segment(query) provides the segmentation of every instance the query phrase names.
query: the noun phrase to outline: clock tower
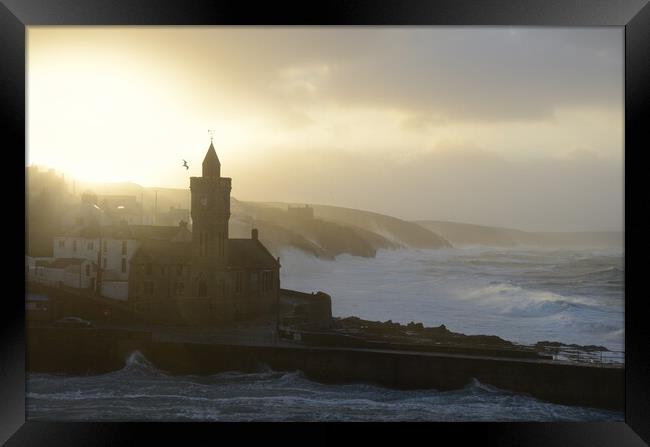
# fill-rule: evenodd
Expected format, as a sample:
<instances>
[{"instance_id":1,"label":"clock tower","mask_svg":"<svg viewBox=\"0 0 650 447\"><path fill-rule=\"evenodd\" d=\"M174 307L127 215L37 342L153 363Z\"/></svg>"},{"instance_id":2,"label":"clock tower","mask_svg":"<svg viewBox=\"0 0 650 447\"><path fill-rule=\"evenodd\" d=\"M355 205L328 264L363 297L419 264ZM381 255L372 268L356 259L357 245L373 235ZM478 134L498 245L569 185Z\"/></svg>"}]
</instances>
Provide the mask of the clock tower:
<instances>
[{"instance_id":1,"label":"clock tower","mask_svg":"<svg viewBox=\"0 0 650 447\"><path fill-rule=\"evenodd\" d=\"M191 197L192 237L192 252L194 263L209 270L224 270L228 259L228 225L230 214L230 202L231 178L225 178L220 176L221 165L212 142L211 143L202 164L202 177L191 177L190 181Z\"/></svg>"}]
</instances>

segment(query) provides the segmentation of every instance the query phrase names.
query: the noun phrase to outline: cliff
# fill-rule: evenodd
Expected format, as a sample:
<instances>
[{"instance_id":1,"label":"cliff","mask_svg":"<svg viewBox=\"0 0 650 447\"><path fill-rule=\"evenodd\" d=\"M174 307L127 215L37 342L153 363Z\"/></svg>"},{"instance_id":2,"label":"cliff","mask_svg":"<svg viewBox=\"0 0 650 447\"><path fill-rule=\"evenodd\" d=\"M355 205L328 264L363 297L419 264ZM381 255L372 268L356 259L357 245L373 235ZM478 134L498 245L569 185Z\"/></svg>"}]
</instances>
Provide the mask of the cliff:
<instances>
[{"instance_id":1,"label":"cliff","mask_svg":"<svg viewBox=\"0 0 650 447\"><path fill-rule=\"evenodd\" d=\"M443 221L431 221L427 220L415 222L420 226L440 235L449 241L455 246L461 246L482 245L499 247L528 246L548 247L623 248L624 234L619 231L610 231L596 232L592 231L578 232L530 232L513 229Z\"/></svg>"},{"instance_id":2,"label":"cliff","mask_svg":"<svg viewBox=\"0 0 650 447\"><path fill-rule=\"evenodd\" d=\"M283 248L297 248L315 256L330 259L341 254L348 254L365 257L374 257L378 249L419 248L442 248L451 246L448 242L436 234L415 224L380 214L343 208L318 205L310 205L314 212L314 218L306 218L293 215L287 212L288 205L283 203L271 203L243 202L231 199L231 210L230 233L231 237L249 237L251 228L258 228L260 232L260 239L273 253L277 253Z\"/></svg>"}]
</instances>

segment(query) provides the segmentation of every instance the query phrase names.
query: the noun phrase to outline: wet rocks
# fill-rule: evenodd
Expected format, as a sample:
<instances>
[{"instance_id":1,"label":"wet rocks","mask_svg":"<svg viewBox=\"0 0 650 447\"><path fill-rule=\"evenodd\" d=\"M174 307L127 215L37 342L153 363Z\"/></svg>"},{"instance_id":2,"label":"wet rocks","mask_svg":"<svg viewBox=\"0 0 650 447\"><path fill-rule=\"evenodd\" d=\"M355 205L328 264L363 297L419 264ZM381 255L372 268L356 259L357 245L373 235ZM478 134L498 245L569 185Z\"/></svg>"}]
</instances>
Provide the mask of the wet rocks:
<instances>
[{"instance_id":1,"label":"wet rocks","mask_svg":"<svg viewBox=\"0 0 650 447\"><path fill-rule=\"evenodd\" d=\"M440 344L461 346L502 348L513 347L513 343L493 335L469 335L451 332L444 324L437 327L426 327L421 323L411 322L405 325L389 320L384 322L364 320L357 317L335 318L332 328L337 332L362 337L370 341L379 341L401 343L430 344Z\"/></svg>"}]
</instances>

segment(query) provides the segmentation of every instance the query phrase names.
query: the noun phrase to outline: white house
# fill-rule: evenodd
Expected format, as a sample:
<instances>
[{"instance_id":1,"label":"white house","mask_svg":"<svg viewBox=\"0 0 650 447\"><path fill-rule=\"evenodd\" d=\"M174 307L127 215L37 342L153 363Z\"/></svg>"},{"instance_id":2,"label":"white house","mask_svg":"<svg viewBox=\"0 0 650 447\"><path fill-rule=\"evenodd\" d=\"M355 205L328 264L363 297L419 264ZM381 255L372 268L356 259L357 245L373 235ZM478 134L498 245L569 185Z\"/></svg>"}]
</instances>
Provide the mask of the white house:
<instances>
[{"instance_id":1,"label":"white house","mask_svg":"<svg viewBox=\"0 0 650 447\"><path fill-rule=\"evenodd\" d=\"M95 264L99 271L97 282L100 286L100 295L107 297L122 300L128 300L128 282L130 270L130 260L143 240L147 239L191 241L191 233L183 221L177 226L159 226L129 225L124 222L120 224L100 226L94 225L85 225L74 228L55 238L53 250L55 259L83 259Z\"/></svg>"},{"instance_id":2,"label":"white house","mask_svg":"<svg viewBox=\"0 0 650 447\"><path fill-rule=\"evenodd\" d=\"M96 275L96 267L95 263L86 259L70 258L60 258L58 259L39 259L34 261L28 272L29 279L34 281L57 286L64 285L70 287L82 289L92 289L95 287Z\"/></svg>"}]
</instances>

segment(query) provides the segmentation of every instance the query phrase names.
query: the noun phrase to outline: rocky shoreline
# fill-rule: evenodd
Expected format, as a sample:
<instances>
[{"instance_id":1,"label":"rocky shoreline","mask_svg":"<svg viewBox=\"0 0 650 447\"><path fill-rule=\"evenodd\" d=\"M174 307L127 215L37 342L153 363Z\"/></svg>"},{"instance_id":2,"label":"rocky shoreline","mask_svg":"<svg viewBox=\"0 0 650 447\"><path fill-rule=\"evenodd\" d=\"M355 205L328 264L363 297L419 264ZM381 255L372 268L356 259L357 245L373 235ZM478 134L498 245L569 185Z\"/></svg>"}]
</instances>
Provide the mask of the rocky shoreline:
<instances>
[{"instance_id":1,"label":"rocky shoreline","mask_svg":"<svg viewBox=\"0 0 650 447\"><path fill-rule=\"evenodd\" d=\"M527 350L542 353L557 353L568 349L589 352L606 352L610 350L602 346L569 344L555 341L541 341L531 346L517 344L494 335L469 335L450 331L444 324L437 327L426 327L421 323L411 322L407 324L402 324L389 320L384 322L365 320L355 316L341 318L333 318L330 330L335 333L364 339L368 341L421 345L434 345L468 347L483 349L508 349Z\"/></svg>"},{"instance_id":2,"label":"rocky shoreline","mask_svg":"<svg viewBox=\"0 0 650 447\"><path fill-rule=\"evenodd\" d=\"M443 325L436 327L426 327L421 323L410 323L405 325L390 320L383 322L366 320L354 316L343 318L334 318L332 324L332 329L338 333L355 336L360 336L370 340L400 342L400 343L465 344L476 346L495 348L511 348L515 346L512 342L503 339L497 336L489 335L468 335L452 332Z\"/></svg>"}]
</instances>

